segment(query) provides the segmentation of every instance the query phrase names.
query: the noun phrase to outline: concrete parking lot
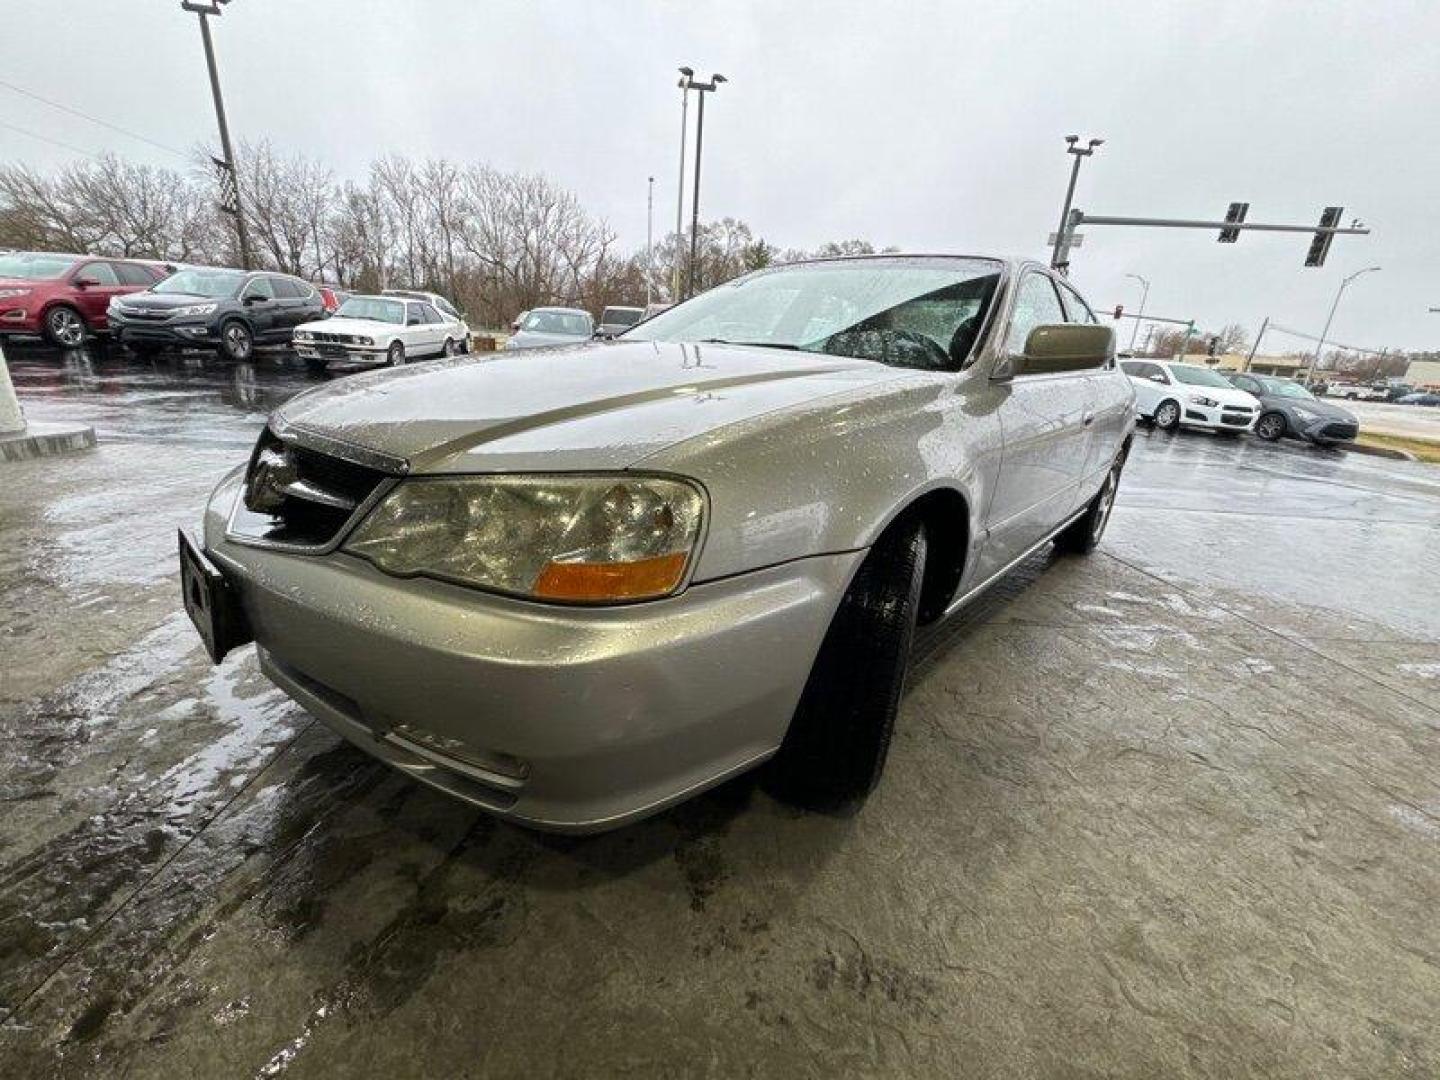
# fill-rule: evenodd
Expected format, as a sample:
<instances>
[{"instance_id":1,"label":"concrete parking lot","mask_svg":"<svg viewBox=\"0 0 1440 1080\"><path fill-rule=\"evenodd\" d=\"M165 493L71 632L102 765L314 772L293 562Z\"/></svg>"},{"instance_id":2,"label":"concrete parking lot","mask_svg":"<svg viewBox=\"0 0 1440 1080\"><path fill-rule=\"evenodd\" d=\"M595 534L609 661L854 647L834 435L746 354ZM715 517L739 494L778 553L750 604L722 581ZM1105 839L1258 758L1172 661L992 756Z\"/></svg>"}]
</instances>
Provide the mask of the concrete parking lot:
<instances>
[{"instance_id":1,"label":"concrete parking lot","mask_svg":"<svg viewBox=\"0 0 1440 1080\"><path fill-rule=\"evenodd\" d=\"M744 778L643 824L598 838L564 839L523 832L405 781L336 739L259 677L251 648L212 669L177 602L174 527L193 522L213 480L246 453L268 410L310 382L302 366L277 353L249 365L36 351L11 354L14 382L34 419L83 419L100 429L95 451L0 467L0 1067L5 1076L809 1076L1433 1076L1440 1072L1440 546L1440 469L1287 445L1141 430L1101 552L1087 560L1036 556L959 619L920 640L886 779L860 815L847 818L797 813Z\"/></svg>"}]
</instances>

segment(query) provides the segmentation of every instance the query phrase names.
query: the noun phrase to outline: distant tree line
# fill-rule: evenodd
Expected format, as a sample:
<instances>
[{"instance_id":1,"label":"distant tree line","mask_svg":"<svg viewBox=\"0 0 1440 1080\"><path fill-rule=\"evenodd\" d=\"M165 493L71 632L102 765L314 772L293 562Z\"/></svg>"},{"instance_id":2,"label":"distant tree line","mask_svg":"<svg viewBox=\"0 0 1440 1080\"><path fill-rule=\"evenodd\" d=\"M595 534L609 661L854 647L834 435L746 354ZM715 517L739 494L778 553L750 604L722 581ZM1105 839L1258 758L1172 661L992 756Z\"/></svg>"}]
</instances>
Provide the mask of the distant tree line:
<instances>
[{"instance_id":1,"label":"distant tree line","mask_svg":"<svg viewBox=\"0 0 1440 1080\"><path fill-rule=\"evenodd\" d=\"M363 291L394 287L422 288L447 294L468 311L476 325L501 326L523 310L544 304L574 304L597 312L607 304L645 302L647 269L644 251L622 251L609 224L584 208L575 195L541 175L503 172L489 166L391 155L372 161L363 181L339 180L322 162L300 155L284 155L264 142L244 145L239 155L242 198L253 259L266 267ZM240 257L231 221L216 209L214 177L200 168L184 171L131 162L109 155L46 173L21 164L0 165L0 248L56 250L236 266ZM753 269L807 255L870 253L875 250L866 240L832 241L814 252L780 250L733 217L701 225L696 264L697 288L706 288ZM673 300L674 267L688 275L689 238L671 234L656 241L650 282L655 301Z\"/></svg>"}]
</instances>

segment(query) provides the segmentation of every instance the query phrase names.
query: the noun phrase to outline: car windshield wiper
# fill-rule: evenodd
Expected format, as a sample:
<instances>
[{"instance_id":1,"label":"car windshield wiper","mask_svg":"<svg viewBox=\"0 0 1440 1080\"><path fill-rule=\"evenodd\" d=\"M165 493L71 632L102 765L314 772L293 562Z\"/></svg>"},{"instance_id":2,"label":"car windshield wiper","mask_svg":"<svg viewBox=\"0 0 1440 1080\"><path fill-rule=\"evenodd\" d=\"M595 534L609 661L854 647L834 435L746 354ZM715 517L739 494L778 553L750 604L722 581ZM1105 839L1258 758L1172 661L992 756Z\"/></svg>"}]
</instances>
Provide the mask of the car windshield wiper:
<instances>
[{"instance_id":1,"label":"car windshield wiper","mask_svg":"<svg viewBox=\"0 0 1440 1080\"><path fill-rule=\"evenodd\" d=\"M744 347L761 347L794 351L802 351L801 346L793 344L761 341L739 341L715 338L701 339L697 343L726 345Z\"/></svg>"}]
</instances>

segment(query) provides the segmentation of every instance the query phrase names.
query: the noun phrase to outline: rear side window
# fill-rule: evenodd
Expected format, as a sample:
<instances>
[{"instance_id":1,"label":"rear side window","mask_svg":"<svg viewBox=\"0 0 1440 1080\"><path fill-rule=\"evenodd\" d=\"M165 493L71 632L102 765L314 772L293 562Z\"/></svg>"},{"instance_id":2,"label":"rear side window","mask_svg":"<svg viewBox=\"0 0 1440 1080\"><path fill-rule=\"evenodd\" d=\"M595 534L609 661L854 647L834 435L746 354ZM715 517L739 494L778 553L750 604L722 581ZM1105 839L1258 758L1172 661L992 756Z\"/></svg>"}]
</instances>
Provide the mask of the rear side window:
<instances>
[{"instance_id":1,"label":"rear side window","mask_svg":"<svg viewBox=\"0 0 1440 1080\"><path fill-rule=\"evenodd\" d=\"M89 279L95 281L104 286L116 286L121 284L120 280L111 264L107 262L91 262L83 265L75 275L76 279Z\"/></svg>"},{"instance_id":2,"label":"rear side window","mask_svg":"<svg viewBox=\"0 0 1440 1080\"><path fill-rule=\"evenodd\" d=\"M123 263L112 264L120 282L125 285L148 286L154 283L159 278L146 267L137 264Z\"/></svg>"},{"instance_id":3,"label":"rear side window","mask_svg":"<svg viewBox=\"0 0 1440 1080\"><path fill-rule=\"evenodd\" d=\"M440 316L436 308L428 303L420 303L419 308L425 323L430 324L437 324L444 321Z\"/></svg>"},{"instance_id":4,"label":"rear side window","mask_svg":"<svg viewBox=\"0 0 1440 1080\"><path fill-rule=\"evenodd\" d=\"M275 295L272 279L262 276L257 276L251 280L245 288L243 296L248 297L252 296L266 299L274 299Z\"/></svg>"}]
</instances>

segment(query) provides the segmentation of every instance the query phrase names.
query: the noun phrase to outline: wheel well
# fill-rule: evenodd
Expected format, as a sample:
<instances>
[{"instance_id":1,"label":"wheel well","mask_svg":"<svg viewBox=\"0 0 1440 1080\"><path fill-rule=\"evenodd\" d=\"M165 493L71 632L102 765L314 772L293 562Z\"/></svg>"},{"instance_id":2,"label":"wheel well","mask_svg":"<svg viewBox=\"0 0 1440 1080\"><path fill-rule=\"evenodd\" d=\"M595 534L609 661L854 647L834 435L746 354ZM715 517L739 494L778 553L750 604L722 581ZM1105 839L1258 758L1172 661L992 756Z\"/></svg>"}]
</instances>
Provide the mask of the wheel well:
<instances>
[{"instance_id":1,"label":"wheel well","mask_svg":"<svg viewBox=\"0 0 1440 1080\"><path fill-rule=\"evenodd\" d=\"M887 529L917 521L926 529L927 554L918 613L920 623L931 622L940 617L956 594L966 565L970 528L969 507L964 496L955 490L946 488L929 491L918 497L899 514Z\"/></svg>"}]
</instances>

